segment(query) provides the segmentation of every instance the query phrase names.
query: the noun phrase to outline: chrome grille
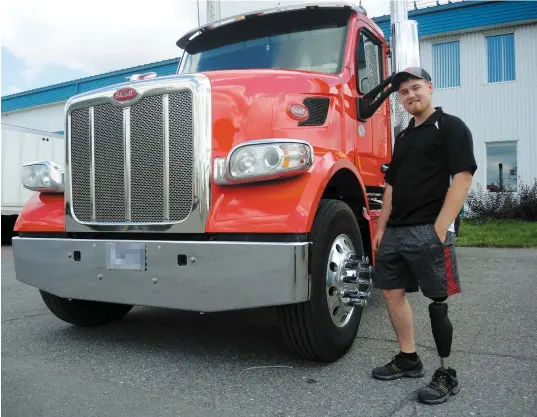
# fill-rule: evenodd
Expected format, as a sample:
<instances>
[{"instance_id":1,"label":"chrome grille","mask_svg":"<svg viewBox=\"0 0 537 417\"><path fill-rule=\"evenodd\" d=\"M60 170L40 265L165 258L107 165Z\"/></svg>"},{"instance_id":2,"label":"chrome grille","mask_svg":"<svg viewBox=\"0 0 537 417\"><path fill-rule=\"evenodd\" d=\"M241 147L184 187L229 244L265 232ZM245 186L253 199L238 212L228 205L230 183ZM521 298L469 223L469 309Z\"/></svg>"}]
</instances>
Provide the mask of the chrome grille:
<instances>
[{"instance_id":1,"label":"chrome grille","mask_svg":"<svg viewBox=\"0 0 537 417\"><path fill-rule=\"evenodd\" d=\"M91 152L90 145L91 139L89 113L89 109L86 108L73 111L71 117L71 135L72 139L71 148L71 178L73 193L73 209L79 219L84 220L89 220L91 216L90 179Z\"/></svg>"},{"instance_id":2,"label":"chrome grille","mask_svg":"<svg viewBox=\"0 0 537 417\"><path fill-rule=\"evenodd\" d=\"M107 103L71 111L71 130L70 128L72 206L73 212L78 221L86 223L167 223L184 221L190 214L193 206L193 167L194 147L193 98L190 90L170 94L147 96L128 108Z\"/></svg>"},{"instance_id":3,"label":"chrome grille","mask_svg":"<svg viewBox=\"0 0 537 417\"><path fill-rule=\"evenodd\" d=\"M115 222L124 220L126 207L125 200L125 163L123 139L123 110L111 104L103 104L94 107L94 144L95 188L95 210L96 220L102 222Z\"/></svg>"},{"instance_id":4,"label":"chrome grille","mask_svg":"<svg viewBox=\"0 0 537 417\"><path fill-rule=\"evenodd\" d=\"M169 106L170 110L170 114L174 114L174 117L170 119L169 139L170 145L170 220L177 221L189 215L190 208L180 203L186 200L191 201L192 187L191 189L193 166L193 147L191 144L194 133L192 107L191 105L192 99L190 92L181 95L177 94L170 96Z\"/></svg>"},{"instance_id":5,"label":"chrome grille","mask_svg":"<svg viewBox=\"0 0 537 417\"><path fill-rule=\"evenodd\" d=\"M158 222L164 220L164 142L163 101L162 96L153 96L145 98L131 108L131 214L132 222Z\"/></svg>"}]
</instances>

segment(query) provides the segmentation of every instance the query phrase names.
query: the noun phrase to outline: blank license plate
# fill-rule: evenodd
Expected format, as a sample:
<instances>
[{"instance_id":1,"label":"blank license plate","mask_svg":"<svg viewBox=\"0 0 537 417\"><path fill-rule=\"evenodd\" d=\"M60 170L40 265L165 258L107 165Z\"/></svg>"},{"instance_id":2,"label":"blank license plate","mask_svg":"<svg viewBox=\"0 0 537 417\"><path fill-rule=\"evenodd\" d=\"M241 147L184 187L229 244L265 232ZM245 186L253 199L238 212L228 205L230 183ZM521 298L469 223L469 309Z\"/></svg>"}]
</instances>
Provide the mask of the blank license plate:
<instances>
[{"instance_id":1,"label":"blank license plate","mask_svg":"<svg viewBox=\"0 0 537 417\"><path fill-rule=\"evenodd\" d=\"M106 268L112 270L129 270L146 271L146 246L142 243L122 242L106 243Z\"/></svg>"}]
</instances>

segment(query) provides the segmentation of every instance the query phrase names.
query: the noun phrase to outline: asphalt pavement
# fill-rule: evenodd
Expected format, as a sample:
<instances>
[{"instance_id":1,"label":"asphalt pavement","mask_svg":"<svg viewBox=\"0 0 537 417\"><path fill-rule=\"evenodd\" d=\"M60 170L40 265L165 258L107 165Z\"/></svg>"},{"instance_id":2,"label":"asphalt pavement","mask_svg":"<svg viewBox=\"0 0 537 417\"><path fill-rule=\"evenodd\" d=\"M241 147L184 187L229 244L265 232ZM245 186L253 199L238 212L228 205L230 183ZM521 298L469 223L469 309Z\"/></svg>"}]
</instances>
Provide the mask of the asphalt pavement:
<instances>
[{"instance_id":1,"label":"asphalt pavement","mask_svg":"<svg viewBox=\"0 0 537 417\"><path fill-rule=\"evenodd\" d=\"M7 417L127 416L131 417L192 416L214 417L271 416L339 417L358 416L524 416L537 416L537 250L476 249L458 248L463 292L449 300L449 314L455 330L450 363L458 372L462 391L442 405L429 406L416 403L416 392L428 382L439 363L429 325L428 300L420 294L411 294L418 349L427 370L424 378L384 382L370 378L372 367L388 362L397 351L397 344L382 300L377 290L365 314L353 349L336 364L321 365L295 359L283 346L272 309L203 315L156 308L135 308L121 322L101 328L77 328L60 321L47 310L37 290L15 280L11 247L2 247L2 316L1 413Z\"/></svg>"}]
</instances>

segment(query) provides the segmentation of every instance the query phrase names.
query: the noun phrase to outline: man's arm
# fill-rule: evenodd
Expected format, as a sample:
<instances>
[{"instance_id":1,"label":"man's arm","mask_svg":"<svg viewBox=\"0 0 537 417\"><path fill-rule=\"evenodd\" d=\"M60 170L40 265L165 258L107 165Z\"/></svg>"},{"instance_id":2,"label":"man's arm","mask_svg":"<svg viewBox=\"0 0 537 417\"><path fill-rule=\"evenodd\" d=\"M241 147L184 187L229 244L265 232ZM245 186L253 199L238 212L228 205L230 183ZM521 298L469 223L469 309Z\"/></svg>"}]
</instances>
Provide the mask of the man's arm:
<instances>
[{"instance_id":1,"label":"man's arm","mask_svg":"<svg viewBox=\"0 0 537 417\"><path fill-rule=\"evenodd\" d=\"M465 201L472 183L473 175L477 168L473 150L473 140L471 132L464 122L458 118L453 117L444 125L446 136L447 160L450 172L453 179L445 198L443 206L437 218L435 225L435 229L441 240L445 241L446 236L449 226L453 223L460 212Z\"/></svg>"},{"instance_id":2,"label":"man's arm","mask_svg":"<svg viewBox=\"0 0 537 417\"><path fill-rule=\"evenodd\" d=\"M377 218L377 223L376 230L384 232L387 223L391 213L392 207L392 186L387 183L383 198L383 203L380 215L378 219Z\"/></svg>"},{"instance_id":3,"label":"man's arm","mask_svg":"<svg viewBox=\"0 0 537 417\"><path fill-rule=\"evenodd\" d=\"M398 141L396 140L394 147L392 158L385 176L386 189L383 194L383 202L381 212L378 219L377 218L376 229L373 244L373 249L376 250L380 243L392 210L392 196L393 186L395 183L397 168L397 159Z\"/></svg>"},{"instance_id":4,"label":"man's arm","mask_svg":"<svg viewBox=\"0 0 537 417\"><path fill-rule=\"evenodd\" d=\"M473 174L468 171L463 171L455 175L446 195L444 203L435 223L435 229L441 240L445 241L446 236L449 226L453 223L460 212L472 184Z\"/></svg>"},{"instance_id":5,"label":"man's arm","mask_svg":"<svg viewBox=\"0 0 537 417\"><path fill-rule=\"evenodd\" d=\"M387 183L383 198L383 202L382 209L376 224L376 229L374 238L373 243L373 250L377 250L381 240L391 213L392 207L392 186Z\"/></svg>"}]
</instances>

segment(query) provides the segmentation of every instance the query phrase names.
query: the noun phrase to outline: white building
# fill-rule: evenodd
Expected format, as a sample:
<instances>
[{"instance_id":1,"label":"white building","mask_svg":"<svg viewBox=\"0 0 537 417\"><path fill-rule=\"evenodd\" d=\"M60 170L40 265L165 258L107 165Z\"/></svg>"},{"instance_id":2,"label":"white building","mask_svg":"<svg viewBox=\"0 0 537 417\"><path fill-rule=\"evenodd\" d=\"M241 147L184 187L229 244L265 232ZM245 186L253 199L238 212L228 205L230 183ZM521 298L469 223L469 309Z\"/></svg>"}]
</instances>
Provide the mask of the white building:
<instances>
[{"instance_id":1,"label":"white building","mask_svg":"<svg viewBox=\"0 0 537 417\"><path fill-rule=\"evenodd\" d=\"M457 115L465 121L473 133L476 159L479 167L473 181L492 191L497 190L501 181L515 189L520 181L526 184L532 183L537 177L537 125L534 118L537 113L537 78L534 73L537 66L537 2L514 2L519 4L496 3L489 6L498 12L497 18L504 13L507 20L518 16L519 21L490 25L480 24L479 16L484 15L491 19L488 9L480 12L479 8L485 9L486 5L475 6L475 19L481 27L440 33L422 37L420 47L422 64L432 75L435 88L435 104L443 107L444 111ZM470 7L464 19L472 20L472 13Z\"/></svg>"}]
</instances>

